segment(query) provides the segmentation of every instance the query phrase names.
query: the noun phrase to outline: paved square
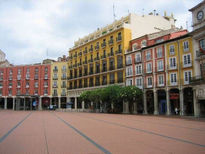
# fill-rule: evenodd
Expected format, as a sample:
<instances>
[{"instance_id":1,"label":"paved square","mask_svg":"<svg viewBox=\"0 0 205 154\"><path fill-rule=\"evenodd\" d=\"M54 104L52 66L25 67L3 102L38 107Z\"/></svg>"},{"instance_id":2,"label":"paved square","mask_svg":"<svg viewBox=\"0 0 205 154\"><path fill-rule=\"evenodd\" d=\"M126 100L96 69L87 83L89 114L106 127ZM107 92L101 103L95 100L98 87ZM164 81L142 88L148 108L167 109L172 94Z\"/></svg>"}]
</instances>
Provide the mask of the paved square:
<instances>
[{"instance_id":1,"label":"paved square","mask_svg":"<svg viewBox=\"0 0 205 154\"><path fill-rule=\"evenodd\" d=\"M26 153L41 154L50 154L71 153L75 154L80 153L126 153L149 153L153 154L166 153L173 153L188 154L186 153L199 154L205 152L205 122L196 120L164 117L111 114L79 113L72 112L38 111L27 112L25 111L8 111L0 110L0 153L5 154L21 154Z\"/></svg>"}]
</instances>

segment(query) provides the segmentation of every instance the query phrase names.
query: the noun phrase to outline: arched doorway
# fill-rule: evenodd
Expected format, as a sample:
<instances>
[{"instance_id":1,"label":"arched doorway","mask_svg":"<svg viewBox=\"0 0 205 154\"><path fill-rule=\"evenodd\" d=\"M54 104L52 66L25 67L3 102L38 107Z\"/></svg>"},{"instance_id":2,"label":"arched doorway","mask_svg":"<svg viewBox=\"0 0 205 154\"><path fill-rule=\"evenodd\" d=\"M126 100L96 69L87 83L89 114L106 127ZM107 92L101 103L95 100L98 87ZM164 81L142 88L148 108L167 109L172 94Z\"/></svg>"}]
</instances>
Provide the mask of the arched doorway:
<instances>
[{"instance_id":1,"label":"arched doorway","mask_svg":"<svg viewBox=\"0 0 205 154\"><path fill-rule=\"evenodd\" d=\"M159 110L159 114L166 114L167 109L166 100L166 91L164 90L158 90L157 92L158 100Z\"/></svg>"},{"instance_id":2,"label":"arched doorway","mask_svg":"<svg viewBox=\"0 0 205 154\"><path fill-rule=\"evenodd\" d=\"M184 110L186 115L194 115L194 111L193 100L193 89L190 87L186 87L188 88L184 88L183 92L184 98Z\"/></svg>"},{"instance_id":3,"label":"arched doorway","mask_svg":"<svg viewBox=\"0 0 205 154\"><path fill-rule=\"evenodd\" d=\"M176 113L175 110L177 107L178 111L180 110L180 106L179 93L179 89L170 89L169 93L170 97L170 104L171 110L171 114L179 114L179 112Z\"/></svg>"},{"instance_id":4,"label":"arched doorway","mask_svg":"<svg viewBox=\"0 0 205 154\"><path fill-rule=\"evenodd\" d=\"M2 108L3 110L4 106L4 98L0 98L0 108Z\"/></svg>"},{"instance_id":5,"label":"arched doorway","mask_svg":"<svg viewBox=\"0 0 205 154\"><path fill-rule=\"evenodd\" d=\"M147 110L148 114L153 114L154 112L154 95L152 90L150 90L146 92L147 104Z\"/></svg>"},{"instance_id":6,"label":"arched doorway","mask_svg":"<svg viewBox=\"0 0 205 154\"><path fill-rule=\"evenodd\" d=\"M7 100L7 109L13 109L13 98L12 97L8 97Z\"/></svg>"},{"instance_id":7,"label":"arched doorway","mask_svg":"<svg viewBox=\"0 0 205 154\"><path fill-rule=\"evenodd\" d=\"M50 98L48 97L43 97L42 100L42 109L46 110L47 109L49 108L50 102Z\"/></svg>"}]
</instances>

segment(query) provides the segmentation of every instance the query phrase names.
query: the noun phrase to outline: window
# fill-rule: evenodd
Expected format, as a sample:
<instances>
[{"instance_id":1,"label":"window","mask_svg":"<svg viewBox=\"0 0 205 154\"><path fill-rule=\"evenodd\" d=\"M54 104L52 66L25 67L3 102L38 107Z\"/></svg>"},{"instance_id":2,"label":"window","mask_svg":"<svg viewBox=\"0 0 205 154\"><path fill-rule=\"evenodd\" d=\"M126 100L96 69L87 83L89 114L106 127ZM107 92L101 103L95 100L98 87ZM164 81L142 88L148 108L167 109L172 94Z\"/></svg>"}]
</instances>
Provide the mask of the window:
<instances>
[{"instance_id":1,"label":"window","mask_svg":"<svg viewBox=\"0 0 205 154\"><path fill-rule=\"evenodd\" d=\"M164 86L164 75L159 75L158 78L158 86Z\"/></svg>"},{"instance_id":2,"label":"window","mask_svg":"<svg viewBox=\"0 0 205 154\"><path fill-rule=\"evenodd\" d=\"M57 81L54 81L53 83L53 87L56 88L57 88Z\"/></svg>"},{"instance_id":3,"label":"window","mask_svg":"<svg viewBox=\"0 0 205 154\"><path fill-rule=\"evenodd\" d=\"M184 67L188 67L191 66L191 55L189 54L185 54L187 55L183 55L183 61L184 63L183 62Z\"/></svg>"},{"instance_id":4,"label":"window","mask_svg":"<svg viewBox=\"0 0 205 154\"><path fill-rule=\"evenodd\" d=\"M145 40L144 39L141 43L141 47L146 47L147 45L147 41Z\"/></svg>"},{"instance_id":5,"label":"window","mask_svg":"<svg viewBox=\"0 0 205 154\"><path fill-rule=\"evenodd\" d=\"M48 87L48 82L46 81L44 81L44 87Z\"/></svg>"},{"instance_id":6,"label":"window","mask_svg":"<svg viewBox=\"0 0 205 154\"><path fill-rule=\"evenodd\" d=\"M135 73L136 71L136 75L141 75L142 73L142 65L140 63L139 65L136 65L135 69L136 67Z\"/></svg>"},{"instance_id":7,"label":"window","mask_svg":"<svg viewBox=\"0 0 205 154\"><path fill-rule=\"evenodd\" d=\"M18 74L21 74L21 69L18 69Z\"/></svg>"},{"instance_id":8,"label":"window","mask_svg":"<svg viewBox=\"0 0 205 154\"><path fill-rule=\"evenodd\" d=\"M8 91L10 97L12 94L12 89L10 89Z\"/></svg>"},{"instance_id":9,"label":"window","mask_svg":"<svg viewBox=\"0 0 205 154\"><path fill-rule=\"evenodd\" d=\"M112 73L110 75L110 84L114 84L115 83L115 79L114 81L115 77L115 75L116 74Z\"/></svg>"},{"instance_id":10,"label":"window","mask_svg":"<svg viewBox=\"0 0 205 154\"><path fill-rule=\"evenodd\" d=\"M146 58L147 62L149 60L151 60L151 52L149 51L147 52L146 53Z\"/></svg>"},{"instance_id":11,"label":"window","mask_svg":"<svg viewBox=\"0 0 205 154\"><path fill-rule=\"evenodd\" d=\"M38 82L33 83L35 84L34 87L37 88L38 86Z\"/></svg>"},{"instance_id":12,"label":"window","mask_svg":"<svg viewBox=\"0 0 205 154\"><path fill-rule=\"evenodd\" d=\"M174 55L175 54L175 50L174 45L170 45L169 48L169 53L170 55Z\"/></svg>"},{"instance_id":13,"label":"window","mask_svg":"<svg viewBox=\"0 0 205 154\"><path fill-rule=\"evenodd\" d=\"M205 39L201 39L203 40L199 40L199 44L201 49L205 50Z\"/></svg>"},{"instance_id":14,"label":"window","mask_svg":"<svg viewBox=\"0 0 205 154\"><path fill-rule=\"evenodd\" d=\"M142 77L138 77L140 78L136 78L136 86L141 89L142 89Z\"/></svg>"},{"instance_id":15,"label":"window","mask_svg":"<svg viewBox=\"0 0 205 154\"><path fill-rule=\"evenodd\" d=\"M184 51L188 51L189 49L189 43L190 42L187 41L183 42L183 45Z\"/></svg>"},{"instance_id":16,"label":"window","mask_svg":"<svg viewBox=\"0 0 205 154\"><path fill-rule=\"evenodd\" d=\"M177 65L176 67L176 57L173 57L169 59L169 68L172 69L176 69Z\"/></svg>"},{"instance_id":17,"label":"window","mask_svg":"<svg viewBox=\"0 0 205 154\"><path fill-rule=\"evenodd\" d=\"M17 95L20 95L21 93L20 89L17 89Z\"/></svg>"},{"instance_id":18,"label":"window","mask_svg":"<svg viewBox=\"0 0 205 154\"><path fill-rule=\"evenodd\" d=\"M132 46L132 50L135 51L137 50L138 44L136 43L135 42Z\"/></svg>"},{"instance_id":19,"label":"window","mask_svg":"<svg viewBox=\"0 0 205 154\"><path fill-rule=\"evenodd\" d=\"M65 71L66 71L66 66L64 66L66 65L62 66L62 70Z\"/></svg>"},{"instance_id":20,"label":"window","mask_svg":"<svg viewBox=\"0 0 205 154\"><path fill-rule=\"evenodd\" d=\"M29 88L29 82L26 82L26 88Z\"/></svg>"},{"instance_id":21,"label":"window","mask_svg":"<svg viewBox=\"0 0 205 154\"><path fill-rule=\"evenodd\" d=\"M132 64L132 59L131 55L128 55L126 58L126 64L128 65Z\"/></svg>"},{"instance_id":22,"label":"window","mask_svg":"<svg viewBox=\"0 0 205 154\"><path fill-rule=\"evenodd\" d=\"M44 89L44 95L48 95L48 89ZM56 93L57 93L57 92L56 91Z\"/></svg>"},{"instance_id":23,"label":"window","mask_svg":"<svg viewBox=\"0 0 205 154\"><path fill-rule=\"evenodd\" d=\"M177 73L171 73L170 76L170 84L173 85L177 85Z\"/></svg>"},{"instance_id":24,"label":"window","mask_svg":"<svg viewBox=\"0 0 205 154\"><path fill-rule=\"evenodd\" d=\"M28 67L26 71L28 74L30 71L30 69Z\"/></svg>"},{"instance_id":25,"label":"window","mask_svg":"<svg viewBox=\"0 0 205 154\"><path fill-rule=\"evenodd\" d=\"M38 90L36 88L34 91L34 95L38 95Z\"/></svg>"},{"instance_id":26,"label":"window","mask_svg":"<svg viewBox=\"0 0 205 154\"><path fill-rule=\"evenodd\" d=\"M126 76L132 76L133 74L132 66L128 67L126 69Z\"/></svg>"},{"instance_id":27,"label":"window","mask_svg":"<svg viewBox=\"0 0 205 154\"><path fill-rule=\"evenodd\" d=\"M157 58L161 58L162 56L162 47L158 47L160 48L157 48Z\"/></svg>"},{"instance_id":28,"label":"window","mask_svg":"<svg viewBox=\"0 0 205 154\"><path fill-rule=\"evenodd\" d=\"M131 79L127 79L126 82L127 87L128 86L132 86L133 80Z\"/></svg>"},{"instance_id":29,"label":"window","mask_svg":"<svg viewBox=\"0 0 205 154\"><path fill-rule=\"evenodd\" d=\"M159 71L163 71L164 69L164 65L163 60L159 60L161 61L157 61L157 70Z\"/></svg>"},{"instance_id":30,"label":"window","mask_svg":"<svg viewBox=\"0 0 205 154\"><path fill-rule=\"evenodd\" d=\"M137 62L141 62L141 54L139 53L138 52L135 56L135 60L136 64Z\"/></svg>"},{"instance_id":31,"label":"window","mask_svg":"<svg viewBox=\"0 0 205 154\"><path fill-rule=\"evenodd\" d=\"M152 87L152 77L148 77L147 80L147 87L149 87L147 88Z\"/></svg>"},{"instance_id":32,"label":"window","mask_svg":"<svg viewBox=\"0 0 205 154\"><path fill-rule=\"evenodd\" d=\"M192 71L190 69L189 71L185 71L184 74L184 84L189 84L190 80L192 76Z\"/></svg>"},{"instance_id":33,"label":"window","mask_svg":"<svg viewBox=\"0 0 205 154\"><path fill-rule=\"evenodd\" d=\"M45 73L49 72L48 71L48 67L45 67Z\"/></svg>"},{"instance_id":34,"label":"window","mask_svg":"<svg viewBox=\"0 0 205 154\"><path fill-rule=\"evenodd\" d=\"M21 83L19 82L17 82L17 88L20 88L21 87Z\"/></svg>"},{"instance_id":35,"label":"window","mask_svg":"<svg viewBox=\"0 0 205 154\"><path fill-rule=\"evenodd\" d=\"M146 71L147 73L151 73L152 71L152 63L147 63L146 66Z\"/></svg>"}]
</instances>

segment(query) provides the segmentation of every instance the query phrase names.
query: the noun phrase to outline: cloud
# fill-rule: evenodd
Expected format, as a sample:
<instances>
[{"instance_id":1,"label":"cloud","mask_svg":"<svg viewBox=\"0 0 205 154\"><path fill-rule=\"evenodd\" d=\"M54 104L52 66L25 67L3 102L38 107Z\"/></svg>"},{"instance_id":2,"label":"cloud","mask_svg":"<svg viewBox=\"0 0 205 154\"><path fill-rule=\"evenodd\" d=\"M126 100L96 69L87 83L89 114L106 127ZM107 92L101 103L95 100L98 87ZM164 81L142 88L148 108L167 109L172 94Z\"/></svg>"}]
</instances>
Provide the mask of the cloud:
<instances>
[{"instance_id":1,"label":"cloud","mask_svg":"<svg viewBox=\"0 0 205 154\"><path fill-rule=\"evenodd\" d=\"M139 14L146 14L154 10L154 9L163 16L164 11L167 10L167 15L173 12L177 20L176 26L183 26L185 29L187 20L191 26L191 16L187 9L189 9L201 1L201 0L190 1L184 0L180 1L176 0L171 0L167 1L161 0L149 0L149 2L132 0L105 0L101 1L97 0L28 0L0 0L0 49L6 53L8 60L15 64L24 64L41 62L45 58L56 58L64 54L68 55L68 50L72 47L75 41L103 26L112 23L113 19L113 3L115 7L115 12L117 19L127 15L129 11ZM47 53L48 50L48 57Z\"/></svg>"}]
</instances>

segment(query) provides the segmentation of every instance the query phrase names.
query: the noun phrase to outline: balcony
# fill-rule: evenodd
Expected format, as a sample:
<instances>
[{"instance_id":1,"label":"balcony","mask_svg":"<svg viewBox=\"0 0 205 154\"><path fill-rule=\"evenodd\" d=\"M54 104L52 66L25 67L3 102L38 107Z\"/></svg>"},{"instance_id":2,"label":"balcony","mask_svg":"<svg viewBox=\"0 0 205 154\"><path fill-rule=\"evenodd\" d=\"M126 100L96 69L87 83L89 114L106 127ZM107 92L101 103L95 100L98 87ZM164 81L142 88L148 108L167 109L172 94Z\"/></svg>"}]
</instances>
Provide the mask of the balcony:
<instances>
[{"instance_id":1,"label":"balcony","mask_svg":"<svg viewBox=\"0 0 205 154\"><path fill-rule=\"evenodd\" d=\"M185 68L192 67L192 60L191 62L187 64L181 63L184 69Z\"/></svg>"},{"instance_id":2,"label":"balcony","mask_svg":"<svg viewBox=\"0 0 205 154\"><path fill-rule=\"evenodd\" d=\"M56 85L51 86L54 88L58 88L58 86Z\"/></svg>"},{"instance_id":3,"label":"balcony","mask_svg":"<svg viewBox=\"0 0 205 154\"><path fill-rule=\"evenodd\" d=\"M62 91L61 96L66 96L66 93L63 93Z\"/></svg>"},{"instance_id":4,"label":"balcony","mask_svg":"<svg viewBox=\"0 0 205 154\"><path fill-rule=\"evenodd\" d=\"M120 49L115 52L118 56L118 54L122 54L122 50Z\"/></svg>"},{"instance_id":5,"label":"balcony","mask_svg":"<svg viewBox=\"0 0 205 154\"><path fill-rule=\"evenodd\" d=\"M101 45L102 48L105 48L106 46L106 42L103 42Z\"/></svg>"},{"instance_id":6,"label":"balcony","mask_svg":"<svg viewBox=\"0 0 205 154\"><path fill-rule=\"evenodd\" d=\"M95 85L96 86L100 86L100 82L96 82Z\"/></svg>"},{"instance_id":7,"label":"balcony","mask_svg":"<svg viewBox=\"0 0 205 154\"><path fill-rule=\"evenodd\" d=\"M66 86L67 85L63 84L62 83L61 88L66 88Z\"/></svg>"},{"instance_id":8,"label":"balcony","mask_svg":"<svg viewBox=\"0 0 205 154\"><path fill-rule=\"evenodd\" d=\"M115 40L111 39L108 41L109 45L113 45L114 41Z\"/></svg>"},{"instance_id":9,"label":"balcony","mask_svg":"<svg viewBox=\"0 0 205 154\"><path fill-rule=\"evenodd\" d=\"M113 66L110 66L109 69L111 71L115 69L115 68L114 64Z\"/></svg>"},{"instance_id":10,"label":"balcony","mask_svg":"<svg viewBox=\"0 0 205 154\"><path fill-rule=\"evenodd\" d=\"M19 85L17 85L17 88L21 88L21 86Z\"/></svg>"},{"instance_id":11,"label":"balcony","mask_svg":"<svg viewBox=\"0 0 205 154\"><path fill-rule=\"evenodd\" d=\"M177 63L176 65L167 65L167 70L176 70L178 67Z\"/></svg>"},{"instance_id":12,"label":"balcony","mask_svg":"<svg viewBox=\"0 0 205 154\"><path fill-rule=\"evenodd\" d=\"M82 52L80 52L79 51L78 56L82 56Z\"/></svg>"},{"instance_id":13,"label":"balcony","mask_svg":"<svg viewBox=\"0 0 205 154\"><path fill-rule=\"evenodd\" d=\"M101 60L99 59L101 58L97 57L93 59L95 60L93 61L96 61Z\"/></svg>"},{"instance_id":14,"label":"balcony","mask_svg":"<svg viewBox=\"0 0 205 154\"><path fill-rule=\"evenodd\" d=\"M191 84L196 85L200 85L205 83L205 77L201 76L195 76L191 78L190 83Z\"/></svg>"},{"instance_id":15,"label":"balcony","mask_svg":"<svg viewBox=\"0 0 205 154\"><path fill-rule=\"evenodd\" d=\"M106 72L107 70L107 68L103 68L102 71L102 72Z\"/></svg>"},{"instance_id":16,"label":"balcony","mask_svg":"<svg viewBox=\"0 0 205 154\"><path fill-rule=\"evenodd\" d=\"M205 53L200 51L201 50L197 50L196 53L196 60L205 59ZM205 49L204 48L204 50L205 50Z\"/></svg>"},{"instance_id":17,"label":"balcony","mask_svg":"<svg viewBox=\"0 0 205 154\"><path fill-rule=\"evenodd\" d=\"M58 96L58 94L57 93L53 93L52 96Z\"/></svg>"},{"instance_id":18,"label":"balcony","mask_svg":"<svg viewBox=\"0 0 205 154\"><path fill-rule=\"evenodd\" d=\"M89 75L92 75L93 73L93 71L91 71L90 70Z\"/></svg>"},{"instance_id":19,"label":"balcony","mask_svg":"<svg viewBox=\"0 0 205 154\"><path fill-rule=\"evenodd\" d=\"M118 64L117 67L119 69L123 68L123 64Z\"/></svg>"},{"instance_id":20,"label":"balcony","mask_svg":"<svg viewBox=\"0 0 205 154\"><path fill-rule=\"evenodd\" d=\"M9 80L11 81L12 80L12 76L9 76Z\"/></svg>"},{"instance_id":21,"label":"balcony","mask_svg":"<svg viewBox=\"0 0 205 154\"><path fill-rule=\"evenodd\" d=\"M119 35L118 36L116 39L117 43L118 42L122 41L122 37L123 36Z\"/></svg>"},{"instance_id":22,"label":"balcony","mask_svg":"<svg viewBox=\"0 0 205 154\"><path fill-rule=\"evenodd\" d=\"M110 57L114 56L114 53L112 52L110 53L108 53L108 57Z\"/></svg>"},{"instance_id":23,"label":"balcony","mask_svg":"<svg viewBox=\"0 0 205 154\"><path fill-rule=\"evenodd\" d=\"M53 80L58 80L58 77L54 76L53 75Z\"/></svg>"},{"instance_id":24,"label":"balcony","mask_svg":"<svg viewBox=\"0 0 205 154\"><path fill-rule=\"evenodd\" d=\"M74 54L74 58L77 58L77 54L78 53Z\"/></svg>"},{"instance_id":25,"label":"balcony","mask_svg":"<svg viewBox=\"0 0 205 154\"><path fill-rule=\"evenodd\" d=\"M86 63L87 65L87 61L83 61L84 66Z\"/></svg>"},{"instance_id":26,"label":"balcony","mask_svg":"<svg viewBox=\"0 0 205 154\"><path fill-rule=\"evenodd\" d=\"M29 88L29 85L26 85L26 88Z\"/></svg>"},{"instance_id":27,"label":"balcony","mask_svg":"<svg viewBox=\"0 0 205 154\"><path fill-rule=\"evenodd\" d=\"M55 68L54 67L53 72L58 72L58 70L59 69Z\"/></svg>"},{"instance_id":28,"label":"balcony","mask_svg":"<svg viewBox=\"0 0 205 154\"><path fill-rule=\"evenodd\" d=\"M102 59L106 58L106 55L102 55L101 58Z\"/></svg>"},{"instance_id":29,"label":"balcony","mask_svg":"<svg viewBox=\"0 0 205 154\"><path fill-rule=\"evenodd\" d=\"M66 76L62 76L61 79L62 80L66 80L68 78Z\"/></svg>"},{"instance_id":30,"label":"balcony","mask_svg":"<svg viewBox=\"0 0 205 154\"><path fill-rule=\"evenodd\" d=\"M10 88L12 88L12 85L7 86Z\"/></svg>"},{"instance_id":31,"label":"balcony","mask_svg":"<svg viewBox=\"0 0 205 154\"><path fill-rule=\"evenodd\" d=\"M88 64L89 63L93 62L93 59L89 59L91 60L88 60Z\"/></svg>"},{"instance_id":32,"label":"balcony","mask_svg":"<svg viewBox=\"0 0 205 154\"><path fill-rule=\"evenodd\" d=\"M96 51L99 50L100 46L99 48L99 45L96 45L95 48Z\"/></svg>"},{"instance_id":33,"label":"balcony","mask_svg":"<svg viewBox=\"0 0 205 154\"><path fill-rule=\"evenodd\" d=\"M85 50L84 49L83 54L87 54L87 50Z\"/></svg>"},{"instance_id":34,"label":"balcony","mask_svg":"<svg viewBox=\"0 0 205 154\"><path fill-rule=\"evenodd\" d=\"M91 48L90 47L89 52L92 52L93 50L93 48Z\"/></svg>"},{"instance_id":35,"label":"balcony","mask_svg":"<svg viewBox=\"0 0 205 154\"><path fill-rule=\"evenodd\" d=\"M44 80L48 80L48 76L46 74L44 77Z\"/></svg>"},{"instance_id":36,"label":"balcony","mask_svg":"<svg viewBox=\"0 0 205 154\"><path fill-rule=\"evenodd\" d=\"M47 86L48 88L48 84L44 84L45 89Z\"/></svg>"}]
</instances>

